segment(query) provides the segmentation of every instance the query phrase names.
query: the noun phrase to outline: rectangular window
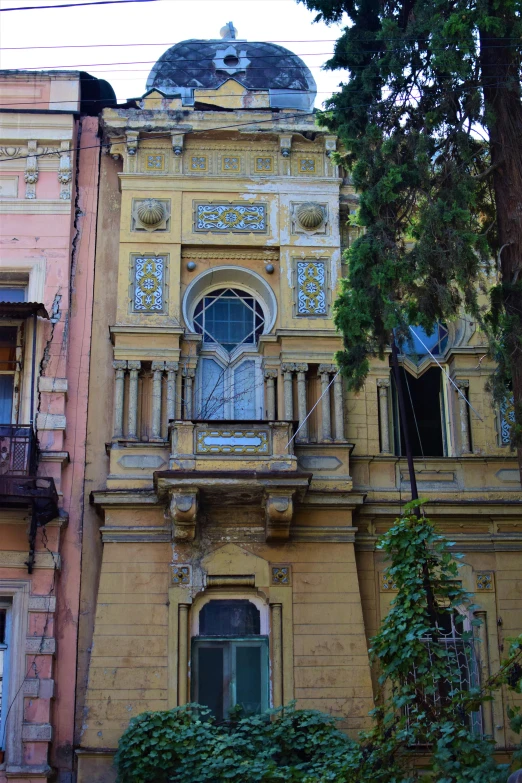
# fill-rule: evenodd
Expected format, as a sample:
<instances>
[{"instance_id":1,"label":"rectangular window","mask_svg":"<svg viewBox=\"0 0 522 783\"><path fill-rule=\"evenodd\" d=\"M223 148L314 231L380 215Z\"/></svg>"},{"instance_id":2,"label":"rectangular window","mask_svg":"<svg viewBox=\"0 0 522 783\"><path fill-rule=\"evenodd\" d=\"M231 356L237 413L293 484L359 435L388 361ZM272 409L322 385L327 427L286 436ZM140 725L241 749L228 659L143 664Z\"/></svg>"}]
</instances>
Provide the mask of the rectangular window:
<instances>
[{"instance_id":1,"label":"rectangular window","mask_svg":"<svg viewBox=\"0 0 522 783\"><path fill-rule=\"evenodd\" d=\"M16 359L18 330L17 326L8 326L6 327L0 327L0 424L11 424L13 413L13 407L15 384L14 385L15 374L18 368Z\"/></svg>"},{"instance_id":2,"label":"rectangular window","mask_svg":"<svg viewBox=\"0 0 522 783\"><path fill-rule=\"evenodd\" d=\"M0 302L6 302L13 303L22 302L26 301L26 286L6 286L0 285Z\"/></svg>"},{"instance_id":3,"label":"rectangular window","mask_svg":"<svg viewBox=\"0 0 522 783\"><path fill-rule=\"evenodd\" d=\"M259 636L254 639L241 639L219 638L205 639L200 637L193 640L193 653L194 671L192 700L208 707L219 721L227 720L231 709L241 706L243 715L259 714L269 708L268 685L268 638Z\"/></svg>"},{"instance_id":4,"label":"rectangular window","mask_svg":"<svg viewBox=\"0 0 522 783\"><path fill-rule=\"evenodd\" d=\"M402 367L400 369L406 412L408 431L413 457L438 457L445 456L446 451L445 436L445 408L443 402L442 379L441 370L437 367L431 367L417 379ZM405 449L403 424L400 420L400 416L394 377L392 373L393 384L396 451L398 455L405 456Z\"/></svg>"},{"instance_id":5,"label":"rectangular window","mask_svg":"<svg viewBox=\"0 0 522 783\"><path fill-rule=\"evenodd\" d=\"M9 651L11 612L11 604L3 599L0 603L0 750L4 751L6 739L5 722L7 717L9 698L8 688L9 668Z\"/></svg>"}]
</instances>

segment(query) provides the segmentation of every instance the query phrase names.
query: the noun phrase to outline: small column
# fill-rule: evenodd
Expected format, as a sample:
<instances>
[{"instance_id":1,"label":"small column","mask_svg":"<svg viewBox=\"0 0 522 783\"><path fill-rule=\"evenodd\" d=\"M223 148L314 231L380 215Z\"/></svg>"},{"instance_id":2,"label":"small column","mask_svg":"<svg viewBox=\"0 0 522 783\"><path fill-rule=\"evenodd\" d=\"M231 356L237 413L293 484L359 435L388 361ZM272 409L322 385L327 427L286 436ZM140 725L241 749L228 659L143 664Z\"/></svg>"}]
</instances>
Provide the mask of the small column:
<instances>
[{"instance_id":1,"label":"small column","mask_svg":"<svg viewBox=\"0 0 522 783\"><path fill-rule=\"evenodd\" d=\"M117 360L113 362L113 367L115 371L114 400L114 422L113 441L123 437L123 419L124 397L124 375L127 365L126 361Z\"/></svg>"},{"instance_id":2,"label":"small column","mask_svg":"<svg viewBox=\"0 0 522 783\"><path fill-rule=\"evenodd\" d=\"M334 381L334 401L335 423L335 441L345 441L344 428L343 403L343 398L342 377L339 371L337 369Z\"/></svg>"},{"instance_id":3,"label":"small column","mask_svg":"<svg viewBox=\"0 0 522 783\"><path fill-rule=\"evenodd\" d=\"M273 369L266 369L264 372L264 377L266 381L266 397L267 403L266 405L267 417L269 421L274 421L276 408L275 399L275 380L277 377L277 370Z\"/></svg>"},{"instance_id":4,"label":"small column","mask_svg":"<svg viewBox=\"0 0 522 783\"><path fill-rule=\"evenodd\" d=\"M130 440L137 440L137 421L138 399L138 374L141 367L141 361L129 361L127 365L130 372L129 389L128 425L128 429L127 438Z\"/></svg>"},{"instance_id":5,"label":"small column","mask_svg":"<svg viewBox=\"0 0 522 783\"><path fill-rule=\"evenodd\" d=\"M276 708L283 705L283 682L282 637L282 604L276 603L270 605L271 610L272 628L272 660L273 682L273 707Z\"/></svg>"},{"instance_id":6,"label":"small column","mask_svg":"<svg viewBox=\"0 0 522 783\"><path fill-rule=\"evenodd\" d=\"M191 420L193 413L193 383L195 376L195 368L185 368L183 372L185 379L185 385L184 404L185 414L184 416L185 420Z\"/></svg>"},{"instance_id":7,"label":"small column","mask_svg":"<svg viewBox=\"0 0 522 783\"><path fill-rule=\"evenodd\" d=\"M469 380L460 380L460 379L455 382L461 393L458 395L461 443L461 454L471 454L471 449L468 412L467 407L467 400L466 391L469 387Z\"/></svg>"},{"instance_id":8,"label":"small column","mask_svg":"<svg viewBox=\"0 0 522 783\"><path fill-rule=\"evenodd\" d=\"M322 413L321 420L321 424L320 441L332 441L331 430L331 416L330 393L328 388L330 381L330 374L332 373L332 369L336 372L336 368L329 365L319 365L319 373L321 381L321 409Z\"/></svg>"},{"instance_id":9,"label":"small column","mask_svg":"<svg viewBox=\"0 0 522 783\"><path fill-rule=\"evenodd\" d=\"M178 705L181 706L188 702L188 645L189 641L188 636L188 622L189 604L179 604L178 627Z\"/></svg>"},{"instance_id":10,"label":"small column","mask_svg":"<svg viewBox=\"0 0 522 783\"><path fill-rule=\"evenodd\" d=\"M379 398L379 416L381 447L381 453L387 454L391 454L390 441L389 410L389 398L390 378L377 379L378 394Z\"/></svg>"},{"instance_id":11,"label":"small column","mask_svg":"<svg viewBox=\"0 0 522 783\"><path fill-rule=\"evenodd\" d=\"M285 420L292 421L294 417L293 412L293 373L295 370L295 364L289 363L281 364L281 370L283 374L284 392L284 412Z\"/></svg>"},{"instance_id":12,"label":"small column","mask_svg":"<svg viewBox=\"0 0 522 783\"><path fill-rule=\"evenodd\" d=\"M308 423L306 420L307 411L306 398L306 378L305 374L308 369L308 364L303 363L301 364L296 364L295 366L297 374L297 388L298 410L299 427L300 427L296 440L303 442L308 440Z\"/></svg>"},{"instance_id":13,"label":"small column","mask_svg":"<svg viewBox=\"0 0 522 783\"><path fill-rule=\"evenodd\" d=\"M481 624L477 628L478 643L476 645L476 650L480 673L480 683L483 688L490 675L487 627L487 615L486 611L474 611L474 618L481 620ZM493 737L493 706L492 702L485 702L482 710L483 718L483 733Z\"/></svg>"},{"instance_id":14,"label":"small column","mask_svg":"<svg viewBox=\"0 0 522 783\"><path fill-rule=\"evenodd\" d=\"M152 412L151 435L151 441L161 441L161 414L162 392L162 378L166 364L162 361L152 361L151 368L153 374L152 391Z\"/></svg>"},{"instance_id":15,"label":"small column","mask_svg":"<svg viewBox=\"0 0 522 783\"><path fill-rule=\"evenodd\" d=\"M178 368L178 362L166 362L165 367L167 374L167 423L175 419L176 417L176 376Z\"/></svg>"}]
</instances>

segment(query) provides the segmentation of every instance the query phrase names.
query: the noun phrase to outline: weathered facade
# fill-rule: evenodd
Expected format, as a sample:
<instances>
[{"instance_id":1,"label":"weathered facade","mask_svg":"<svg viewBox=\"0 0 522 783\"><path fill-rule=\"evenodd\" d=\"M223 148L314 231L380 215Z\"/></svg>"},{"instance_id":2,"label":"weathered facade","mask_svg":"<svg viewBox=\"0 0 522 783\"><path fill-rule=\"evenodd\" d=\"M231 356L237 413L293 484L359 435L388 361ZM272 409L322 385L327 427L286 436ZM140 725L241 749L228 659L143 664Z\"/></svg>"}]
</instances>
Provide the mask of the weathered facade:
<instances>
[{"instance_id":1,"label":"weathered facade","mask_svg":"<svg viewBox=\"0 0 522 783\"><path fill-rule=\"evenodd\" d=\"M387 610L394 586L383 581L383 562L375 547L379 533L389 526L410 494L388 361L374 361L363 393L347 395L333 360L341 344L332 322L332 305L342 269L342 249L350 242L349 214L356 204L352 186L331 158L337 140L316 125L312 110L316 87L305 64L282 47L236 40L234 30L226 27L223 40L183 42L169 50L152 69L145 96L134 105L103 111L104 139L111 144L101 163L87 453L77 729L78 783L113 781L112 756L130 717L146 710L164 709L193 700L208 704L219 717L237 703L254 710L291 701L339 715L350 732L366 727L374 696L366 643ZM498 666L500 644L520 627L521 492L515 461L504 440L505 415L495 410L485 386L489 370L475 325L464 319L430 336L418 333L417 356L402 356L417 421L416 466L422 495L430 498L429 511L466 552L463 581L475 595L484 619L482 655L475 671L481 676ZM501 697L480 719L503 749L508 743Z\"/></svg>"},{"instance_id":2,"label":"weathered facade","mask_svg":"<svg viewBox=\"0 0 522 783\"><path fill-rule=\"evenodd\" d=\"M69 783L73 769L74 710L81 553L81 531L90 340L99 159L98 120L98 111L99 81L78 72L4 72L0 72L0 621L0 781L34 783L51 779Z\"/></svg>"}]
</instances>

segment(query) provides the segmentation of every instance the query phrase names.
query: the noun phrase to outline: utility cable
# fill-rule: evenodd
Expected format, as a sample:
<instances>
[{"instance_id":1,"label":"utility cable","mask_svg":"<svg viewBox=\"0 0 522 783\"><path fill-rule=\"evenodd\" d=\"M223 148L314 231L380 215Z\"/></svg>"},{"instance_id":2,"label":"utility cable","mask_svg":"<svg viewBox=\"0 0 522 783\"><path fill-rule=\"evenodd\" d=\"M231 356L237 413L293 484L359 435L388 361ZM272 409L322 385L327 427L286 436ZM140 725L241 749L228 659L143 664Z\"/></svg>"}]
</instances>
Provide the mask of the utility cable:
<instances>
[{"instance_id":1,"label":"utility cable","mask_svg":"<svg viewBox=\"0 0 522 783\"><path fill-rule=\"evenodd\" d=\"M332 385L338 376L341 370L338 370L330 382L327 387L322 393L316 402L301 423L286 445L285 449L290 445L313 412L318 405L329 390Z\"/></svg>"},{"instance_id":2,"label":"utility cable","mask_svg":"<svg viewBox=\"0 0 522 783\"><path fill-rule=\"evenodd\" d=\"M0 12L33 10L41 10L76 7L77 6L103 5L112 4L135 3L151 2L155 2L160 0L94 0L94 1L74 3L43 6L9 7L11 8L0 8Z\"/></svg>"}]
</instances>

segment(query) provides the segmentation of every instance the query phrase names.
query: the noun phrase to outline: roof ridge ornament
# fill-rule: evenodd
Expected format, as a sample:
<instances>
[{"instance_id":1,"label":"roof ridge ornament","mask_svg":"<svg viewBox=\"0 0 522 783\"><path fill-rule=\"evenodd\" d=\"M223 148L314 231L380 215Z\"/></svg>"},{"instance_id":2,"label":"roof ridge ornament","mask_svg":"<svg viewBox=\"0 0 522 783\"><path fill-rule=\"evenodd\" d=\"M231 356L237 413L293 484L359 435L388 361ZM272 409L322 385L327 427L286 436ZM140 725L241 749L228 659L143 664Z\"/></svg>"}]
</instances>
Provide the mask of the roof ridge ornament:
<instances>
[{"instance_id":1,"label":"roof ridge ornament","mask_svg":"<svg viewBox=\"0 0 522 783\"><path fill-rule=\"evenodd\" d=\"M233 22L230 21L223 26L220 31L220 35L222 39L227 40L231 40L229 39L235 40L237 37L238 30L234 27Z\"/></svg>"}]
</instances>

